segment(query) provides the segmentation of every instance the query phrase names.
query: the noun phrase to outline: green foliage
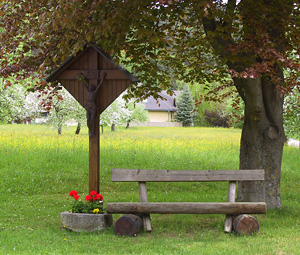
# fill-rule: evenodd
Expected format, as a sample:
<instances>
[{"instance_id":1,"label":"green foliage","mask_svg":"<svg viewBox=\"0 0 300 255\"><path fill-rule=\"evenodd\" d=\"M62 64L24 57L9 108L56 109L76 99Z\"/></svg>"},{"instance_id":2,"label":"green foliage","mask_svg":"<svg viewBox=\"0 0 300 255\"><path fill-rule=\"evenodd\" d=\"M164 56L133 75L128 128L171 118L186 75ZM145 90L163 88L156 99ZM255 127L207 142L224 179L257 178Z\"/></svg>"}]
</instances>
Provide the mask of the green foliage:
<instances>
[{"instance_id":1,"label":"green foliage","mask_svg":"<svg viewBox=\"0 0 300 255\"><path fill-rule=\"evenodd\" d=\"M149 118L148 113L145 108L145 105L142 103L138 103L133 100L126 104L127 109L129 110L129 114L126 120L127 122L127 127L129 127L129 124L133 121L136 123L142 123L146 122Z\"/></svg>"},{"instance_id":2,"label":"green foliage","mask_svg":"<svg viewBox=\"0 0 300 255\"><path fill-rule=\"evenodd\" d=\"M194 117L194 126L212 126L207 119L207 113L218 113L219 117L229 119L229 127L242 128L243 124L244 116L244 104L240 97L234 88L225 86L223 89L221 84L215 83L210 84L194 84L189 86L191 91L193 95L196 100L196 110Z\"/></svg>"},{"instance_id":3,"label":"green foliage","mask_svg":"<svg viewBox=\"0 0 300 255\"><path fill-rule=\"evenodd\" d=\"M192 94L196 101L196 110L194 113L193 118L194 126L201 126L205 127L210 125L209 124L206 119L205 112L205 111L209 111L209 112L223 109L223 107L221 103L215 100L209 100L211 99L209 95L208 96L209 91L208 87L212 87L212 88L216 86L215 84L198 84L194 83L193 85L189 83L189 87Z\"/></svg>"},{"instance_id":4,"label":"green foliage","mask_svg":"<svg viewBox=\"0 0 300 255\"><path fill-rule=\"evenodd\" d=\"M249 1L227 1L217 0L210 3L206 1L156 1L145 0L142 4L139 0L125 1L82 2L62 0L58 3L54 1L38 1L30 0L14 1L2 1L0 5L1 52L4 56L1 60L1 76L5 77L23 70L30 76L33 70L38 72L37 77L42 79L72 54L77 52L88 42L93 42L98 44L115 57L116 64L120 61L137 75L141 82L140 86L133 86L129 89L136 98L145 98L152 94L156 96L160 90L168 90L173 84L170 80L183 80L187 82L201 83L218 81L222 83L228 81L229 71L232 76L242 78L253 78L266 74L274 78L273 62L292 70L287 77L287 84L294 86L297 82L295 76L299 74L297 64L300 59L293 57L300 52L297 47L299 40L299 9L297 1L286 1L278 0L272 6L261 0L254 7Z\"/></svg>"},{"instance_id":5,"label":"green foliage","mask_svg":"<svg viewBox=\"0 0 300 255\"><path fill-rule=\"evenodd\" d=\"M288 138L291 138L300 139L300 94L299 89L295 88L291 94L289 96L285 97L284 106L284 113L283 115L284 119L284 123L285 133Z\"/></svg>"},{"instance_id":6,"label":"green foliage","mask_svg":"<svg viewBox=\"0 0 300 255\"><path fill-rule=\"evenodd\" d=\"M210 126L215 127L229 127L228 122L229 121L228 117L224 115L224 112L215 110L210 112L206 110L205 113L205 117Z\"/></svg>"},{"instance_id":7,"label":"green foliage","mask_svg":"<svg viewBox=\"0 0 300 255\"><path fill-rule=\"evenodd\" d=\"M205 116L205 111L213 111L217 110L222 109L222 107L219 103L211 101L204 101L202 102L196 106L197 111L195 112L194 119L194 125L197 126L201 126L205 127L209 126L209 124L206 119Z\"/></svg>"},{"instance_id":8,"label":"green foliage","mask_svg":"<svg viewBox=\"0 0 300 255\"><path fill-rule=\"evenodd\" d=\"M235 97L232 97L226 100L225 103L225 112L226 114L229 118L229 125L232 127L237 128L241 128L243 127L244 115L244 110L245 108L244 103L237 94Z\"/></svg>"},{"instance_id":9,"label":"green foliage","mask_svg":"<svg viewBox=\"0 0 300 255\"><path fill-rule=\"evenodd\" d=\"M7 94L7 91L1 91L0 94L0 123L4 124L9 123L11 123L13 119L12 116L15 115L11 113L11 108L9 102L9 97L5 94Z\"/></svg>"},{"instance_id":10,"label":"green foliage","mask_svg":"<svg viewBox=\"0 0 300 255\"><path fill-rule=\"evenodd\" d=\"M191 93L188 87L189 86L185 86L177 101L176 105L177 109L175 117L176 121L181 122L182 122L183 126L186 127L192 126L193 122L193 117L194 101L192 97Z\"/></svg>"}]
</instances>

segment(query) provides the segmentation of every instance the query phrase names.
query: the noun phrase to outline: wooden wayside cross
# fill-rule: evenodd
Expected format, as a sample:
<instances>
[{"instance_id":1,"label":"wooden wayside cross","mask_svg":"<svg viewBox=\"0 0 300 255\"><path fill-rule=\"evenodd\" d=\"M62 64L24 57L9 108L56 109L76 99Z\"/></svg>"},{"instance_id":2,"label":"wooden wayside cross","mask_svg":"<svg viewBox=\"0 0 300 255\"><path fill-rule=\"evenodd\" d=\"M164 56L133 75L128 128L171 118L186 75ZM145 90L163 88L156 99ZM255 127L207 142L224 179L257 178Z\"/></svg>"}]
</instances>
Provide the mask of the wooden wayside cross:
<instances>
[{"instance_id":1,"label":"wooden wayside cross","mask_svg":"<svg viewBox=\"0 0 300 255\"><path fill-rule=\"evenodd\" d=\"M83 50L74 55L70 56L64 63L48 76L46 80L49 82L59 81L71 94L87 111L87 122L89 130L89 191L95 190L99 193L100 175L100 147L99 142L100 138L99 133L99 116L130 84L139 81L120 65L115 65L112 59L108 54L104 52L102 48L94 44L88 44L83 47Z\"/></svg>"}]
</instances>

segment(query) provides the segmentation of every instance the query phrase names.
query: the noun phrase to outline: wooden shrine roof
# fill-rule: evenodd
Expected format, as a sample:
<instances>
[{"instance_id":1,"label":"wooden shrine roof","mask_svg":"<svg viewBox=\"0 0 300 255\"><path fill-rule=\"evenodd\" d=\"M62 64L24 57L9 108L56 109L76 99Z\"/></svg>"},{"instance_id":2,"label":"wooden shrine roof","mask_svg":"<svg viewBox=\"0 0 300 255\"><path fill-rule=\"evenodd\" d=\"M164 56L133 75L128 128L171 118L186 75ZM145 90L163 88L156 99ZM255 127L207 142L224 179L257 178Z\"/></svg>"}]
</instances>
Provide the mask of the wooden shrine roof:
<instances>
[{"instance_id":1,"label":"wooden shrine roof","mask_svg":"<svg viewBox=\"0 0 300 255\"><path fill-rule=\"evenodd\" d=\"M74 54L72 55L66 60L55 70L46 78L47 83L48 82L55 81L56 77L63 71L77 58L86 51L89 46L93 48L94 49L105 58L113 65L117 68L116 69L122 72L133 82L138 82L138 79L125 69L123 66L119 65L115 65L113 59L99 46L95 44L89 43L84 46L82 51L78 52L75 56Z\"/></svg>"},{"instance_id":2,"label":"wooden shrine roof","mask_svg":"<svg viewBox=\"0 0 300 255\"><path fill-rule=\"evenodd\" d=\"M129 87L131 83L138 82L138 79L130 73L123 67L120 65L115 65L111 57L100 47L94 44L88 44L83 47L83 50L74 55L71 56L46 78L47 82L56 81L60 82L85 109L87 105L87 89L83 82L78 80L79 76L83 75L88 83L96 87L103 78L103 83L100 88L96 98L97 104L98 114L102 113L125 89Z\"/></svg>"}]
</instances>

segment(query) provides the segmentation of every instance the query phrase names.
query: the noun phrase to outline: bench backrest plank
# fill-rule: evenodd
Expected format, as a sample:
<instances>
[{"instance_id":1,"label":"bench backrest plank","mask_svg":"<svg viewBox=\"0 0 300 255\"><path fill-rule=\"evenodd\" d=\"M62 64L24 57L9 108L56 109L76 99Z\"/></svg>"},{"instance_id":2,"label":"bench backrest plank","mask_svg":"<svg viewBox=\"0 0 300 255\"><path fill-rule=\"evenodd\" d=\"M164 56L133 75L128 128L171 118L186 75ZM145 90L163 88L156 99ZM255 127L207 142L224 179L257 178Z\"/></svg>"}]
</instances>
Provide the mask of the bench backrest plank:
<instances>
[{"instance_id":1,"label":"bench backrest plank","mask_svg":"<svg viewBox=\"0 0 300 255\"><path fill-rule=\"evenodd\" d=\"M111 181L120 182L199 182L222 181L263 181L265 178L264 170L152 170L130 169L112 169L112 176Z\"/></svg>"}]
</instances>

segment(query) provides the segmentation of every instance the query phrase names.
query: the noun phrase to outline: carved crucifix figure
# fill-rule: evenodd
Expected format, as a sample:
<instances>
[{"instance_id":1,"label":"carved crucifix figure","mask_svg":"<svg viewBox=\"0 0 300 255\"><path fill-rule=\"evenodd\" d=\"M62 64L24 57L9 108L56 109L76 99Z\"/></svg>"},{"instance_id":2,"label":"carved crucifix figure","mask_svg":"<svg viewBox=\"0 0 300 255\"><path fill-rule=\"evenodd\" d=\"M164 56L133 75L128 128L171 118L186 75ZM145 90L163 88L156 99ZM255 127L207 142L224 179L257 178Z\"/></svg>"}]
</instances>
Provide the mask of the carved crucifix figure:
<instances>
[{"instance_id":1,"label":"carved crucifix figure","mask_svg":"<svg viewBox=\"0 0 300 255\"><path fill-rule=\"evenodd\" d=\"M83 74L78 75L78 80L84 84L84 85L87 89L87 101L86 105L87 117L87 123L89 130L89 137L93 137L95 133L94 126L95 128L95 121L97 118L97 95L100 88L106 76L105 72L104 75L97 86L93 84L88 84Z\"/></svg>"}]
</instances>

